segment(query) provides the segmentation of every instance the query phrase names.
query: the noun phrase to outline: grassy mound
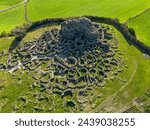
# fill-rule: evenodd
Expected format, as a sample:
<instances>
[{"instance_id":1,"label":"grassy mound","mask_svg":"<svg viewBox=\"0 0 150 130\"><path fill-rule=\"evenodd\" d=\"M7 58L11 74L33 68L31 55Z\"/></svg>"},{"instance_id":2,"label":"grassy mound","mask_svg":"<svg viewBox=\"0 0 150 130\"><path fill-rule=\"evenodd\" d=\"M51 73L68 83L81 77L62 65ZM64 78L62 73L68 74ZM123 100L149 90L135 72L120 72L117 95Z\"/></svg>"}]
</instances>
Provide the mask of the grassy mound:
<instances>
[{"instance_id":1,"label":"grassy mound","mask_svg":"<svg viewBox=\"0 0 150 130\"><path fill-rule=\"evenodd\" d=\"M119 74L119 76L117 79L113 79L106 81L106 86L99 89L99 88L92 90L93 95L88 99L92 99L90 104L83 104L86 106L78 107L76 109L72 109L73 104L72 100L74 96L72 97L70 92L66 92L67 96L66 99L66 103L69 107L65 108L67 109L62 108L62 104L64 101L59 94L50 95L52 94L46 95L45 91L41 91L41 95L37 95L40 89L41 88L37 87L31 90L31 87L34 81L33 77L34 73L33 71L23 71L19 70L14 74L9 74L8 71L0 71L1 80L0 89L1 87L0 94L1 112L59 112L66 112L64 111L73 112L73 111L80 112L90 112L88 111L95 112L122 112L131 106L133 102L136 97L140 97L149 87L149 82L148 77L149 73L149 67L150 61L144 57L142 53L135 48L129 45L120 33L115 28L111 27L109 28L113 28L119 43L118 51L124 52L122 56L122 54L117 55L122 57L127 65L128 66L126 70ZM44 31L51 29L51 27L45 27L38 29L31 32L22 40L25 41L33 40L40 37ZM0 45L1 52L3 51L6 53L10 45L14 38L4 38L0 40L1 44ZM77 99L86 99L82 94L85 92L81 91L81 96L80 96L73 102L77 102ZM6 62L8 54L6 54L2 61L0 62ZM36 95L33 97L32 93ZM5 44L5 48L4 49L4 44ZM76 92L76 94L80 92ZM42 66L45 67L45 65ZM34 39L33 38L34 35Z\"/></svg>"}]
</instances>

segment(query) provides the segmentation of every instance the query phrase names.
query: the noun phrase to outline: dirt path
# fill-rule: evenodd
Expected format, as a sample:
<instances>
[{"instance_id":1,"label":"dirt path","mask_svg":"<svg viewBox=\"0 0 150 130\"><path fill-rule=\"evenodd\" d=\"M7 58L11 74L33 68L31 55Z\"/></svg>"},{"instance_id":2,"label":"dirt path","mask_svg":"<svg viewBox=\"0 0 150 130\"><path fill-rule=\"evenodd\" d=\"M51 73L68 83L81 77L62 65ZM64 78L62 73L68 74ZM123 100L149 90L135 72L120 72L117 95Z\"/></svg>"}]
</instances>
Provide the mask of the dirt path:
<instances>
[{"instance_id":1,"label":"dirt path","mask_svg":"<svg viewBox=\"0 0 150 130\"><path fill-rule=\"evenodd\" d=\"M28 0L24 0L23 2L17 4L5 9L1 10L0 9L0 13L4 12L11 9L15 8L23 4L28 3Z\"/></svg>"},{"instance_id":2,"label":"dirt path","mask_svg":"<svg viewBox=\"0 0 150 130\"><path fill-rule=\"evenodd\" d=\"M113 100L117 95L119 93L127 86L130 84L134 77L137 70L137 66L138 66L136 61L133 59L133 61L135 68L131 76L131 77L128 82L124 85L118 90L110 96L99 105L93 110L89 111L92 112L99 112L102 108L110 106L113 102Z\"/></svg>"}]
</instances>

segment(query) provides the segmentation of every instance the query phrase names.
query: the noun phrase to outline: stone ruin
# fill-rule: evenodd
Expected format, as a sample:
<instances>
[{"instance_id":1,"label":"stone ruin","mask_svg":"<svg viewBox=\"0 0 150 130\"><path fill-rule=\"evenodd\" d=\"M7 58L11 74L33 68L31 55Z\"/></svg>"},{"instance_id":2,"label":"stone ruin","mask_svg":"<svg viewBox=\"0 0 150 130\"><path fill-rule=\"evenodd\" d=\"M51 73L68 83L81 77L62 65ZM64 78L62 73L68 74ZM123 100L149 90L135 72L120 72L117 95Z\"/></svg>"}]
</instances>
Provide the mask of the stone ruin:
<instances>
[{"instance_id":1,"label":"stone ruin","mask_svg":"<svg viewBox=\"0 0 150 130\"><path fill-rule=\"evenodd\" d=\"M62 23L61 26L61 28L59 32L59 39L62 44L61 46L67 46L67 51L70 50L70 52L73 52L73 56L77 56L75 57L81 56L80 54L86 51L91 48L92 50L93 46L95 46L100 45L104 50L104 51L108 52L109 50L109 44L105 43L102 43L100 40L101 29L100 29L98 24L93 24L90 20L90 19L84 17L82 18L83 17L76 19L71 19ZM69 53L68 57L70 55Z\"/></svg>"},{"instance_id":2,"label":"stone ruin","mask_svg":"<svg viewBox=\"0 0 150 130\"><path fill-rule=\"evenodd\" d=\"M80 42L82 40L93 40L97 41L97 40L99 36L99 34L97 26L96 27L93 23L92 25L92 22L87 18L82 17L84 18L72 19L71 19L62 23L60 32L59 33L61 38L63 39L76 41L76 40Z\"/></svg>"},{"instance_id":3,"label":"stone ruin","mask_svg":"<svg viewBox=\"0 0 150 130\"><path fill-rule=\"evenodd\" d=\"M114 38L113 33L110 33L110 28L105 25L93 23L87 18L81 17L67 20L61 24L61 29L53 28L46 32L42 34L39 38L32 41L29 41L19 46L8 55L7 65L0 63L0 69L8 69L10 73L16 73L20 69L27 72L31 71L35 72L33 76L34 81L31 88L30 97L33 95L33 102L39 102L45 99L48 104L49 95L55 94L60 95L63 100L62 107L66 111L70 111L70 106L72 111L77 111L77 109L84 109L87 103L92 105L91 102L92 98L94 98L93 92L95 87L104 87L106 84L106 80L113 80L118 74L122 72L124 68L118 68L123 66L124 63L121 58L116 56L117 53L122 53L117 50L118 41ZM53 99L51 110L48 108L44 111L54 111L55 107L55 102L58 102ZM42 111L47 108L40 108L36 105L33 109L33 111ZM43 98L42 92L47 93ZM24 95L22 96L27 98L29 95ZM19 108L14 110L19 111ZM16 109L17 104L15 104ZM20 98L17 99L20 100Z\"/></svg>"}]
</instances>

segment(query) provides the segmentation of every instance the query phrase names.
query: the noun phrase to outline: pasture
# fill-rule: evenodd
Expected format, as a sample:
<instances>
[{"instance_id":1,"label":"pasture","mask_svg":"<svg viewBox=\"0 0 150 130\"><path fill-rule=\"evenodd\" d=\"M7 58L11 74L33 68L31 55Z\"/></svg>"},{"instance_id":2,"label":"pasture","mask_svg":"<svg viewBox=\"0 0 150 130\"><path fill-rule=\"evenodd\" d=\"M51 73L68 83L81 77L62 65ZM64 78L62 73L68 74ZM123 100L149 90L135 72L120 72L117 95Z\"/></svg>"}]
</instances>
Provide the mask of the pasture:
<instances>
[{"instance_id":1,"label":"pasture","mask_svg":"<svg viewBox=\"0 0 150 130\"><path fill-rule=\"evenodd\" d=\"M108 17L119 18L122 22L127 20L129 18L141 12L146 8L150 7L150 1L148 0L141 0L143 1L137 0L139 1L135 0L57 0L59 1L53 0L41 0L43 1L37 0L31 0L29 3L28 9L29 13L29 19L33 20L34 21L46 18L55 17L68 17L75 16L92 15Z\"/></svg>"},{"instance_id":2,"label":"pasture","mask_svg":"<svg viewBox=\"0 0 150 130\"><path fill-rule=\"evenodd\" d=\"M30 0L28 4L28 19L32 21L35 21L47 18L58 17L70 17L74 16L93 15L102 16L106 17L119 18L121 22L124 22L130 18L140 13L145 10L145 9L150 7L150 1L148 0L136 1L138 0L121 0L123 1L117 0L100 0L102 1L96 0L61 0L57 1L53 0L41 0L43 1L37 0ZM23 5L21 5L21 6L6 12L0 13L0 32L4 31L8 32L16 26L21 25L27 22L23 17L25 14L25 10ZM22 1L20 0L13 0L5 1L7 0L2 0L0 3L0 8L4 8L4 6L9 6ZM13 20L8 20L10 19L14 19ZM12 22L12 21L13 21L13 25ZM10 25L9 27L7 26Z\"/></svg>"},{"instance_id":3,"label":"pasture","mask_svg":"<svg viewBox=\"0 0 150 130\"><path fill-rule=\"evenodd\" d=\"M150 33L150 19L149 21L150 17L150 10L149 10L147 11L146 11L140 15L130 20L128 24L129 26L135 29L137 37L147 45L150 46L150 37L149 39Z\"/></svg>"},{"instance_id":4,"label":"pasture","mask_svg":"<svg viewBox=\"0 0 150 130\"><path fill-rule=\"evenodd\" d=\"M24 0L0 0L0 5L11 6L12 6L19 3L23 1Z\"/></svg>"},{"instance_id":5,"label":"pasture","mask_svg":"<svg viewBox=\"0 0 150 130\"><path fill-rule=\"evenodd\" d=\"M7 11L0 13L0 33L4 31L6 32L10 32L11 30L17 26L19 26L23 25L24 22L25 24L24 12L25 14L24 9L24 5L21 5L17 7Z\"/></svg>"}]
</instances>

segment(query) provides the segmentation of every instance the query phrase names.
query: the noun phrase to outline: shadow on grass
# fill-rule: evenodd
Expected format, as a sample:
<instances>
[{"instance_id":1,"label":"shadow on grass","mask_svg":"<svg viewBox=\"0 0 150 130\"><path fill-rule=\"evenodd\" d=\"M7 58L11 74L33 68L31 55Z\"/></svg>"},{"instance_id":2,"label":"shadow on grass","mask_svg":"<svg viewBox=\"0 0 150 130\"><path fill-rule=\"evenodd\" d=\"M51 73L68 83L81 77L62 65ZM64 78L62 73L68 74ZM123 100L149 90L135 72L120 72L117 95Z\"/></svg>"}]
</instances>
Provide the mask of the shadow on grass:
<instances>
[{"instance_id":1,"label":"shadow on grass","mask_svg":"<svg viewBox=\"0 0 150 130\"><path fill-rule=\"evenodd\" d=\"M22 39L19 39L15 38L10 46L9 51L10 52L12 52L20 43Z\"/></svg>"}]
</instances>

